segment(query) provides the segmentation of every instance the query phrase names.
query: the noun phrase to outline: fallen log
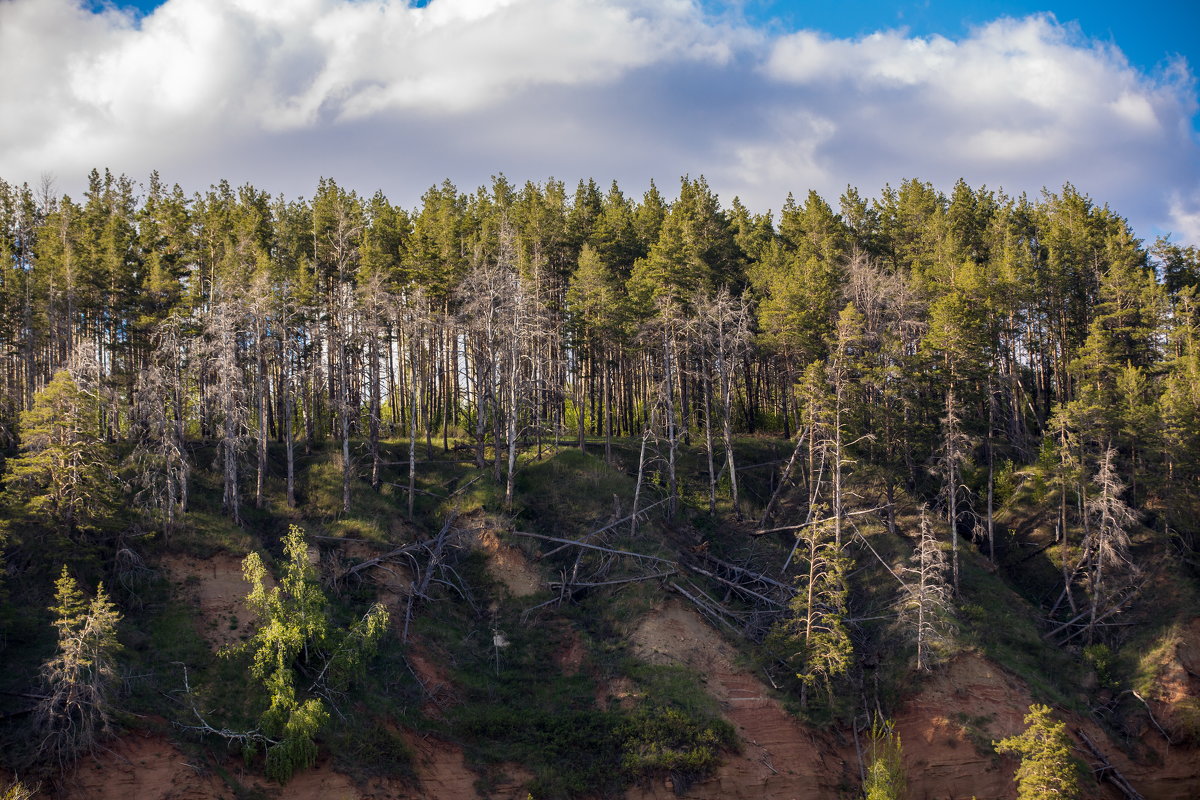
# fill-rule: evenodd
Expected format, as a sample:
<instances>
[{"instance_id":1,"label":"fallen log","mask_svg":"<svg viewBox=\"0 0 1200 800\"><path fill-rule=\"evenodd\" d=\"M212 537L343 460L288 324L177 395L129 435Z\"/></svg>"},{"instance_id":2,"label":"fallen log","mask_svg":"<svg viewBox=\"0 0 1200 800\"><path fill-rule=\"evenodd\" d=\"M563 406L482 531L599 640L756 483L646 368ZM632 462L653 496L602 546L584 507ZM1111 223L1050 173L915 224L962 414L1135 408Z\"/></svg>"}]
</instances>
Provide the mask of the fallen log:
<instances>
[{"instance_id":1,"label":"fallen log","mask_svg":"<svg viewBox=\"0 0 1200 800\"><path fill-rule=\"evenodd\" d=\"M640 515L661 504L667 502L666 498L650 505L633 513L600 528L590 532L579 539L571 542L576 544L586 542L592 537L609 530ZM536 556L536 560L541 560L556 554L571 544L562 544L560 546L540 555Z\"/></svg>"},{"instance_id":2,"label":"fallen log","mask_svg":"<svg viewBox=\"0 0 1200 800\"><path fill-rule=\"evenodd\" d=\"M580 541L548 536L531 532L513 531L512 534L526 537L594 550L610 554L626 556L668 564L674 567L675 563L669 559L596 545Z\"/></svg>"},{"instance_id":3,"label":"fallen log","mask_svg":"<svg viewBox=\"0 0 1200 800\"><path fill-rule=\"evenodd\" d=\"M1095 758L1099 761L1101 766L1092 769L1098 781L1106 780L1117 788L1124 796L1126 800L1146 800L1113 765L1092 741L1082 729L1076 729L1077 734Z\"/></svg>"}]
</instances>

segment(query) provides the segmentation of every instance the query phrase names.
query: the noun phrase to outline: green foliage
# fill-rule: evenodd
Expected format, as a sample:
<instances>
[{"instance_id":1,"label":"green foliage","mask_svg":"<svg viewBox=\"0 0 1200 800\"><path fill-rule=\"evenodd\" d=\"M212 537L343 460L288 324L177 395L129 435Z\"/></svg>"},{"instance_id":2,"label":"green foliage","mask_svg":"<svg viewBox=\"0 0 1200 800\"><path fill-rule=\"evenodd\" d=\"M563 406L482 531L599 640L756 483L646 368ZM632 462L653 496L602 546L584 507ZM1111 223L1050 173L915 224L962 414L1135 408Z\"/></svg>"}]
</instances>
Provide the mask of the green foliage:
<instances>
[{"instance_id":1,"label":"green foliage","mask_svg":"<svg viewBox=\"0 0 1200 800\"><path fill-rule=\"evenodd\" d=\"M773 641L776 647L783 646L788 653L787 661L795 667L797 676L804 684L800 702L806 706L808 688L815 685L824 685L831 707L834 700L834 683L849 670L853 657L853 646L845 620L848 589L846 578L850 563L830 536L827 524L809 526L800 532L802 550L807 556L807 562L798 579L798 590L790 605L790 614L776 626Z\"/></svg>"},{"instance_id":2,"label":"green foliage","mask_svg":"<svg viewBox=\"0 0 1200 800\"><path fill-rule=\"evenodd\" d=\"M622 743L622 767L634 778L670 772L675 779L675 788L678 793L687 783L710 775L720 763L721 751L735 748L736 736L731 726L720 719L698 719L676 708L647 704L636 709L617 727L617 734Z\"/></svg>"},{"instance_id":3,"label":"green foliage","mask_svg":"<svg viewBox=\"0 0 1200 800\"><path fill-rule=\"evenodd\" d=\"M1014 462L1010 459L1000 463L995 470L993 488L993 498L996 508L1002 508L1014 494L1019 483Z\"/></svg>"},{"instance_id":4,"label":"green foliage","mask_svg":"<svg viewBox=\"0 0 1200 800\"><path fill-rule=\"evenodd\" d=\"M1069 799L1079 796L1079 769L1071 755L1072 745L1064 722L1053 719L1049 706L1036 704L1031 706L1025 721L1027 728L1024 732L994 743L999 752L1018 756L1021 760L1016 772L1019 800L1044 800L1051 797Z\"/></svg>"},{"instance_id":5,"label":"green foliage","mask_svg":"<svg viewBox=\"0 0 1200 800\"><path fill-rule=\"evenodd\" d=\"M97 422L98 410L96 397L80 388L69 372L61 371L34 397L33 407L21 414L21 455L10 463L6 491L24 513L68 535L96 530L109 524L120 501L114 479L115 461L100 436Z\"/></svg>"},{"instance_id":6,"label":"green foliage","mask_svg":"<svg viewBox=\"0 0 1200 800\"><path fill-rule=\"evenodd\" d=\"M20 781L13 781L0 792L0 800L32 800L38 793L39 786L32 788Z\"/></svg>"},{"instance_id":7,"label":"green foliage","mask_svg":"<svg viewBox=\"0 0 1200 800\"><path fill-rule=\"evenodd\" d=\"M907 780L904 769L901 739L890 720L883 722L876 720L872 725L868 735L866 778L863 784L863 792L866 800L905 800L907 793Z\"/></svg>"},{"instance_id":8,"label":"green foliage","mask_svg":"<svg viewBox=\"0 0 1200 800\"><path fill-rule=\"evenodd\" d=\"M112 696L117 678L115 659L122 648L116 637L116 627L122 618L100 584L94 597L88 602L64 566L56 585L55 605L51 607L58 640L57 653L43 665L41 673L45 693L35 709L35 723L41 737L39 757L64 772L80 754L94 750L102 738L109 734L112 714Z\"/></svg>"},{"instance_id":9,"label":"green foliage","mask_svg":"<svg viewBox=\"0 0 1200 800\"><path fill-rule=\"evenodd\" d=\"M266 748L266 774L283 783L297 771L314 765L317 753L315 738L330 716L320 695L330 687L341 688L360 671L386 629L388 614L378 603L342 633L332 630L328 603L319 586L302 530L293 524L284 540L283 574L277 586L266 588L266 569L257 553L250 553L243 562L244 577L251 587L246 601L260 616L259 628L244 647L251 655L251 675L262 684L268 695L268 707L258 719L262 735L273 741ZM298 696L297 684L302 666L316 676L305 693L313 696Z\"/></svg>"},{"instance_id":10,"label":"green foliage","mask_svg":"<svg viewBox=\"0 0 1200 800\"><path fill-rule=\"evenodd\" d=\"M1108 646L1102 643L1097 643L1083 647L1083 658L1092 668L1095 672L1100 686L1111 689L1120 685L1114 673L1115 663L1115 655Z\"/></svg>"}]
</instances>

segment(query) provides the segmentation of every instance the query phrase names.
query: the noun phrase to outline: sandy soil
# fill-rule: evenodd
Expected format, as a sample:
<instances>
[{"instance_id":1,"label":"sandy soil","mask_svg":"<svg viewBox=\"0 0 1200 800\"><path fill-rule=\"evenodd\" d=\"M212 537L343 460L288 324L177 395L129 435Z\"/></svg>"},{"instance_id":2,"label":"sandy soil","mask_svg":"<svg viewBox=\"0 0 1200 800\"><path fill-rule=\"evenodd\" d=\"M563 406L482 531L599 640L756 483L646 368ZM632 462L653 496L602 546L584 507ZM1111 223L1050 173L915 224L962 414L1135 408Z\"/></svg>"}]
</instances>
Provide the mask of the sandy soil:
<instances>
[{"instance_id":1,"label":"sandy soil","mask_svg":"<svg viewBox=\"0 0 1200 800\"><path fill-rule=\"evenodd\" d=\"M536 568L528 559L522 551L501 541L494 528L488 527L478 533L478 546L489 555L488 569L492 576L503 584L512 596L518 598L531 595L542 589L542 579ZM486 525L486 519L480 522Z\"/></svg>"},{"instance_id":2,"label":"sandy soil","mask_svg":"<svg viewBox=\"0 0 1200 800\"><path fill-rule=\"evenodd\" d=\"M257 616L244 602L250 587L243 579L241 561L233 556L221 553L204 560L183 556L172 556L164 559L161 563L180 596L193 602L200 612L197 618L198 631L210 644L214 650L244 641L253 629ZM268 584L273 584L268 574Z\"/></svg>"},{"instance_id":3,"label":"sandy soil","mask_svg":"<svg viewBox=\"0 0 1200 800\"><path fill-rule=\"evenodd\" d=\"M698 800L780 798L803 798L807 800L841 797L840 785L850 769L842 746L807 729L786 712L764 683L736 663L736 650L691 610L673 599L643 618L630 637L636 654L653 663L684 665L697 671L742 740L742 753L729 755L715 777L689 787L682 797ZM628 796L634 800L662 800L679 796L665 783L633 789Z\"/></svg>"},{"instance_id":4,"label":"sandy soil","mask_svg":"<svg viewBox=\"0 0 1200 800\"><path fill-rule=\"evenodd\" d=\"M672 597L638 621L629 636L635 654L651 662L682 665L695 670L741 738L741 753L730 754L715 776L678 795L668 781L631 789L630 800L790 798L839 798L858 785L858 762L853 742L807 728L788 713L762 680L739 661L736 649L689 607ZM1033 697L1022 681L979 656L966 653L928 676L894 720L903 743L911 800L1015 798L1014 761L981 753L976 745L1018 733ZM132 734L115 741L104 760L85 759L62 796L87 800L191 800L234 797L234 791L206 765L194 763L165 737ZM476 799L478 775L467 766L462 749L438 738L404 733L414 752L419 785L414 787L382 780L360 787L325 763L298 775L282 788L247 772L236 757L221 766L242 785L262 788L268 795L303 800L450 798ZM199 608L198 630L215 649L242 641L252 627L239 560L223 554L204 560L173 556L162 565L183 596ZM1147 720L1139 732L1141 752L1136 761L1108 738L1095 723L1058 710L1073 731L1083 729L1148 800L1190 800L1200 796L1200 748L1168 742ZM1158 693L1148 699L1157 719L1171 730L1200 697L1200 621L1184 627L1174 651L1161 668ZM516 597L528 596L541 586L539 573L519 549L504 544L483 521L477 544L489 554L489 570ZM408 652L409 665L427 689L425 712L434 717L454 701L452 684L435 657L414 640ZM370 576L397 620L402 619L410 579L403 568L371 569ZM530 775L512 764L495 783L489 797L523 800ZM579 670L585 660L582 643L572 635L555 659L568 675ZM599 688L597 704L636 702L636 686L622 681ZM1117 798L1107 786L1089 794L1089 800Z\"/></svg>"},{"instance_id":5,"label":"sandy soil","mask_svg":"<svg viewBox=\"0 0 1200 800\"><path fill-rule=\"evenodd\" d=\"M1024 728L1023 719L1033 701L1027 688L1016 679L978 656L965 655L941 667L926 677L917 695L910 700L896 717L895 722L903 747L911 800L954 797L1011 798L1016 794L1013 778L1015 763L1008 759L980 754L971 737L988 742L1017 733Z\"/></svg>"}]
</instances>

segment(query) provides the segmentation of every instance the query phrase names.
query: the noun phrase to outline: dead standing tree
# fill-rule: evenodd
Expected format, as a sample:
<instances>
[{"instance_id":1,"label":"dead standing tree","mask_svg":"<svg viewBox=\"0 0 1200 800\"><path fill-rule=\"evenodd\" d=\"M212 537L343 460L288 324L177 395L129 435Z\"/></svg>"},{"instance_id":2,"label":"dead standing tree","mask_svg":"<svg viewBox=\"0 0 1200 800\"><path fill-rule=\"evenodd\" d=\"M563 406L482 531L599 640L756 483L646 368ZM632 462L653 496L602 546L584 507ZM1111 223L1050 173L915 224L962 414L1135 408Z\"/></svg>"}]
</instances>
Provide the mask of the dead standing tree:
<instances>
[{"instance_id":1,"label":"dead standing tree","mask_svg":"<svg viewBox=\"0 0 1200 800\"><path fill-rule=\"evenodd\" d=\"M902 568L901 575L907 579L902 588L898 604L900 626L910 631L917 648L917 670L929 670L933 664L932 651L951 634L950 622L952 590L946 579L947 566L946 557L935 537L925 507L921 508L919 536L908 566Z\"/></svg>"},{"instance_id":2,"label":"dead standing tree","mask_svg":"<svg viewBox=\"0 0 1200 800\"><path fill-rule=\"evenodd\" d=\"M957 593L959 585L958 524L960 495L968 490L961 480L962 466L968 462L970 440L962 429L960 413L952 382L947 387L945 395L945 416L941 419L942 441L938 454L936 468L943 480L943 491L947 506L947 520L951 535L951 559L952 585Z\"/></svg>"},{"instance_id":3,"label":"dead standing tree","mask_svg":"<svg viewBox=\"0 0 1200 800\"><path fill-rule=\"evenodd\" d=\"M1087 637L1090 642L1101 619L1101 598L1107 588L1106 581L1117 584L1110 593L1114 597L1125 593L1132 583L1133 569L1129 551L1129 531L1137 521L1136 513L1121 499L1126 487L1117 475L1114 467L1115 449L1107 448L1102 456L1093 481L1094 491L1086 501L1085 512L1093 521L1084 547L1085 557L1090 559L1089 586L1091 598ZM1109 597L1102 601L1108 603Z\"/></svg>"},{"instance_id":4,"label":"dead standing tree","mask_svg":"<svg viewBox=\"0 0 1200 800\"><path fill-rule=\"evenodd\" d=\"M457 289L459 304L459 323L465 333L467 355L469 363L468 373L472 384L476 464L479 469L485 468L486 445L489 420L493 422L493 449L498 451L500 400L499 396L500 362L502 350L501 333L506 297L504 290L509 280L503 268L496 264L482 263L469 272ZM499 481L499 457L497 451L494 463L494 478Z\"/></svg>"},{"instance_id":5,"label":"dead standing tree","mask_svg":"<svg viewBox=\"0 0 1200 800\"><path fill-rule=\"evenodd\" d=\"M517 447L530 415L536 411L537 380L537 361L542 349L538 346L544 331L536 300L513 273L514 278L510 285L513 292L513 300L507 307L506 331L507 341L504 356L504 381L506 385L506 428L507 462L505 494L505 508L511 509L514 496Z\"/></svg>"},{"instance_id":6,"label":"dead standing tree","mask_svg":"<svg viewBox=\"0 0 1200 800\"><path fill-rule=\"evenodd\" d=\"M642 329L640 336L649 354L658 355L658 362L654 366L659 373L653 383L655 391L651 408L647 410L647 425L650 429L660 417L653 410L661 408L662 435L653 437L665 439L667 446L666 466L667 491L668 495L667 512L668 519L673 519L677 511L678 497L677 463L680 429L677 398L680 341L684 328L684 320L678 306L667 297L659 301L657 317Z\"/></svg>"},{"instance_id":7,"label":"dead standing tree","mask_svg":"<svg viewBox=\"0 0 1200 800\"><path fill-rule=\"evenodd\" d=\"M725 459L724 471L730 479L730 500L737 518L741 518L733 435L734 389L736 368L748 351L750 340L750 313L745 301L731 296L726 288L722 288L713 298L699 297L694 304L696 314L688 326L691 339L697 351L696 359L704 392L705 431L709 465L710 507L715 507L716 477L713 467L712 418L715 404L721 421L721 433Z\"/></svg>"},{"instance_id":8,"label":"dead standing tree","mask_svg":"<svg viewBox=\"0 0 1200 800\"><path fill-rule=\"evenodd\" d=\"M396 307L396 329L403 333L403 341L408 358L407 386L408 390L407 417L409 438L408 457L408 484L407 515L409 520L413 520L416 489L416 454L418 435L418 418L420 413L422 388L429 380L432 355L429 339L429 329L434 326L433 312L427 297L420 290L404 298Z\"/></svg>"},{"instance_id":9,"label":"dead standing tree","mask_svg":"<svg viewBox=\"0 0 1200 800\"><path fill-rule=\"evenodd\" d=\"M207 383L213 390L210 396L216 407L214 416L219 417L218 456L223 482L222 508L236 524L241 524L241 499L239 475L239 465L246 446L247 411L244 366L245 309L236 297L214 289L214 300L202 320L205 336L202 362L206 365Z\"/></svg>"},{"instance_id":10,"label":"dead standing tree","mask_svg":"<svg viewBox=\"0 0 1200 800\"><path fill-rule=\"evenodd\" d=\"M171 318L162 324L156 337L155 346L137 380L131 417L133 436L136 442L132 459L137 469L141 490L138 494L138 504L149 511L157 512L164 534L174 530L176 516L187 511L190 465L184 435L185 410L183 406L186 353L180 329L184 322L178 318Z\"/></svg>"}]
</instances>

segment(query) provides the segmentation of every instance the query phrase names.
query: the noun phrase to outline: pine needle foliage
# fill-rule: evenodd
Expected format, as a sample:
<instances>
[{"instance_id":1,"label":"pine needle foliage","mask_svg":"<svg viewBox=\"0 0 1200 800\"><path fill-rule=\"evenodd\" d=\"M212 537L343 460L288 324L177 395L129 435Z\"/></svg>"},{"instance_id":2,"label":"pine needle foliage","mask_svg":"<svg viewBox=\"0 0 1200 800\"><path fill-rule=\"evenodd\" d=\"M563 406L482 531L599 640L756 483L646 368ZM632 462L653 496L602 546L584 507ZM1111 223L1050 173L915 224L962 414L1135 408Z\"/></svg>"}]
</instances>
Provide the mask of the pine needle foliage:
<instances>
[{"instance_id":1,"label":"pine needle foliage","mask_svg":"<svg viewBox=\"0 0 1200 800\"><path fill-rule=\"evenodd\" d=\"M56 585L55 605L50 608L58 634L57 653L43 665L41 675L46 694L35 709L35 727L41 737L38 749L40 758L66 772L80 755L92 751L111 730L112 696L117 677L115 658L121 648L116 636L116 627L122 617L100 583L94 598L88 601L64 566Z\"/></svg>"},{"instance_id":2,"label":"pine needle foliage","mask_svg":"<svg viewBox=\"0 0 1200 800\"><path fill-rule=\"evenodd\" d=\"M1024 720L1027 727L1024 732L994 743L999 752L1018 756L1021 760L1015 775L1018 788L1018 800L1049 800L1054 799L1071 800L1079 796L1078 768L1071 755L1072 746L1064 722L1055 720L1048 706L1036 704L1031 706Z\"/></svg>"},{"instance_id":3,"label":"pine needle foliage","mask_svg":"<svg viewBox=\"0 0 1200 800\"><path fill-rule=\"evenodd\" d=\"M868 752L869 762L866 769L866 776L863 786L864 800L903 800L907 795L907 780L903 763L903 753L901 740L891 721L876 720L872 725L868 737Z\"/></svg>"}]
</instances>

